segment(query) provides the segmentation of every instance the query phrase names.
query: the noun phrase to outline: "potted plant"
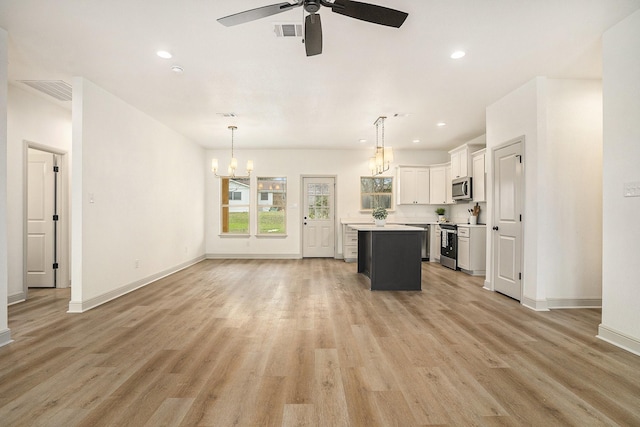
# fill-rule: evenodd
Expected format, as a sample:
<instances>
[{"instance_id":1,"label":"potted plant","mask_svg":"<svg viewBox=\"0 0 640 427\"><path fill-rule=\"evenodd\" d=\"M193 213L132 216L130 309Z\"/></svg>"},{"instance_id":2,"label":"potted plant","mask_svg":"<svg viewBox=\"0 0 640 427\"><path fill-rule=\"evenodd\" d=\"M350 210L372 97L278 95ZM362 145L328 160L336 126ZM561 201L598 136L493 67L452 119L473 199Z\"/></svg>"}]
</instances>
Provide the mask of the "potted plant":
<instances>
[{"instance_id":1,"label":"potted plant","mask_svg":"<svg viewBox=\"0 0 640 427\"><path fill-rule=\"evenodd\" d=\"M445 210L444 208L436 208L436 210L435 211L438 216L439 223L445 221L445 216L444 218Z\"/></svg>"},{"instance_id":2,"label":"potted plant","mask_svg":"<svg viewBox=\"0 0 640 427\"><path fill-rule=\"evenodd\" d=\"M386 219L388 215L388 214L387 210L383 207L378 207L374 209L373 208L372 215L373 217L377 226L384 226L386 223Z\"/></svg>"}]
</instances>

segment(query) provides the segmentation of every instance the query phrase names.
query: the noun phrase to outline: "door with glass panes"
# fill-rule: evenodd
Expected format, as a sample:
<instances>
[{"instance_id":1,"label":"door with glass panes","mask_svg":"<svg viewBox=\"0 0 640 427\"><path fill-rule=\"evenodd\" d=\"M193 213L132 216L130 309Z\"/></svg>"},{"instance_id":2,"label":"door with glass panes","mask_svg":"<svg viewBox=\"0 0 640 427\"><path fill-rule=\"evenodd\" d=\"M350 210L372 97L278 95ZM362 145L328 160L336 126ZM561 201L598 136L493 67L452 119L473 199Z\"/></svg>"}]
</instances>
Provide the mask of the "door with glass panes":
<instances>
[{"instance_id":1,"label":"door with glass panes","mask_svg":"<svg viewBox=\"0 0 640 427\"><path fill-rule=\"evenodd\" d=\"M302 252L303 257L335 257L335 178L331 177L303 177L303 198L304 202L303 213L303 233Z\"/></svg>"}]
</instances>

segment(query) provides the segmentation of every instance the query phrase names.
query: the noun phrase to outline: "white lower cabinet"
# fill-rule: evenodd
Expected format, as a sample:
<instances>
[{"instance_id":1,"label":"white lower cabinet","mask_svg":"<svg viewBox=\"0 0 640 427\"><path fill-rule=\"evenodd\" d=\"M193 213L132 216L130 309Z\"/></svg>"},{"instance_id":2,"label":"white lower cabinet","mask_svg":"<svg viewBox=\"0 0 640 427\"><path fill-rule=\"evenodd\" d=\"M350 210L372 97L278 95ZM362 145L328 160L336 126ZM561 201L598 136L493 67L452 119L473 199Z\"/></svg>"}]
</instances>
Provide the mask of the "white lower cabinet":
<instances>
[{"instance_id":1,"label":"white lower cabinet","mask_svg":"<svg viewBox=\"0 0 640 427\"><path fill-rule=\"evenodd\" d=\"M430 240L429 253L431 262L439 262L440 258L441 248L441 231L440 226L436 224L432 224L430 227L430 234L429 232Z\"/></svg>"},{"instance_id":2,"label":"white lower cabinet","mask_svg":"<svg viewBox=\"0 0 640 427\"><path fill-rule=\"evenodd\" d=\"M343 257L345 262L356 262L358 257L358 232L347 224L343 224Z\"/></svg>"},{"instance_id":3,"label":"white lower cabinet","mask_svg":"<svg viewBox=\"0 0 640 427\"><path fill-rule=\"evenodd\" d=\"M462 271L472 275L485 275L486 271L486 227L472 227L458 226L458 244L457 265Z\"/></svg>"}]
</instances>

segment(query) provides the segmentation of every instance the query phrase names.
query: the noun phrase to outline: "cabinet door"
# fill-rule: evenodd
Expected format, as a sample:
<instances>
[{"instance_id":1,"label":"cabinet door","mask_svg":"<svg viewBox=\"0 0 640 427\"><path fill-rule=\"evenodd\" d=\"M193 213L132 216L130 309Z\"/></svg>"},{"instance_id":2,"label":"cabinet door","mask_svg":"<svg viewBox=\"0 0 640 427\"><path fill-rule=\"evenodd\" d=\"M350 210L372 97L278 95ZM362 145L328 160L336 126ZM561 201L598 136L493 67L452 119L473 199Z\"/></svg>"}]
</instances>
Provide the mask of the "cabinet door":
<instances>
[{"instance_id":1,"label":"cabinet door","mask_svg":"<svg viewBox=\"0 0 640 427\"><path fill-rule=\"evenodd\" d=\"M399 191L398 204L414 204L416 200L416 180L416 169L412 168L398 168L398 181Z\"/></svg>"},{"instance_id":2,"label":"cabinet door","mask_svg":"<svg viewBox=\"0 0 640 427\"><path fill-rule=\"evenodd\" d=\"M428 168L421 168L416 170L416 180L415 184L416 192L416 204L430 204L430 173Z\"/></svg>"},{"instance_id":3,"label":"cabinet door","mask_svg":"<svg viewBox=\"0 0 640 427\"><path fill-rule=\"evenodd\" d=\"M440 257L441 249L441 231L439 225L431 225L430 234L430 246L429 250L430 254L430 260L439 261Z\"/></svg>"},{"instance_id":4,"label":"cabinet door","mask_svg":"<svg viewBox=\"0 0 640 427\"><path fill-rule=\"evenodd\" d=\"M451 177L452 173L451 166L447 166L446 168L445 166L445 196L446 200L445 203L449 204L453 204L454 202L452 194L452 179Z\"/></svg>"},{"instance_id":5,"label":"cabinet door","mask_svg":"<svg viewBox=\"0 0 640 427\"><path fill-rule=\"evenodd\" d=\"M443 204L447 203L446 186L445 187L446 179L446 170L444 166L442 167L435 167L430 169L430 204Z\"/></svg>"},{"instance_id":6,"label":"cabinet door","mask_svg":"<svg viewBox=\"0 0 640 427\"><path fill-rule=\"evenodd\" d=\"M466 237L458 237L458 255L457 259L458 267L468 270L470 269L470 239Z\"/></svg>"},{"instance_id":7,"label":"cabinet door","mask_svg":"<svg viewBox=\"0 0 640 427\"><path fill-rule=\"evenodd\" d=\"M451 154L451 176L453 179L468 176L468 167L469 157L468 148L463 148Z\"/></svg>"},{"instance_id":8,"label":"cabinet door","mask_svg":"<svg viewBox=\"0 0 640 427\"><path fill-rule=\"evenodd\" d=\"M485 154L481 154L473 157L472 163L473 165L473 180L472 184L473 188L473 201L485 201L485 186L486 182L485 173Z\"/></svg>"}]
</instances>

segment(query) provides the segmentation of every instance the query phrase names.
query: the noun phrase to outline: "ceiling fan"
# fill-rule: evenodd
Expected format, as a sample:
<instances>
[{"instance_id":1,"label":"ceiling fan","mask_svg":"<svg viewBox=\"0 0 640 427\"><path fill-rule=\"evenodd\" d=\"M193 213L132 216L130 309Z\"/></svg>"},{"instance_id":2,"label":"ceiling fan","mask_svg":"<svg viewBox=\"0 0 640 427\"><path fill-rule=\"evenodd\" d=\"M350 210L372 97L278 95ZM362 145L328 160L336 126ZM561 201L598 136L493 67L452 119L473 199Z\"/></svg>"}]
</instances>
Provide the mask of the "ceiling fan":
<instances>
[{"instance_id":1,"label":"ceiling fan","mask_svg":"<svg viewBox=\"0 0 640 427\"><path fill-rule=\"evenodd\" d=\"M404 12L372 4L348 0L335 0L331 2L324 0L298 0L296 4L285 2L257 8L241 12L218 19L217 21L226 26L233 26L284 12L297 7L303 6L305 11L310 14L305 17L304 38L305 48L307 56L322 54L322 32L320 16L317 12L321 6L329 7L333 12L353 18L377 24L398 28L403 24L408 15Z\"/></svg>"}]
</instances>

